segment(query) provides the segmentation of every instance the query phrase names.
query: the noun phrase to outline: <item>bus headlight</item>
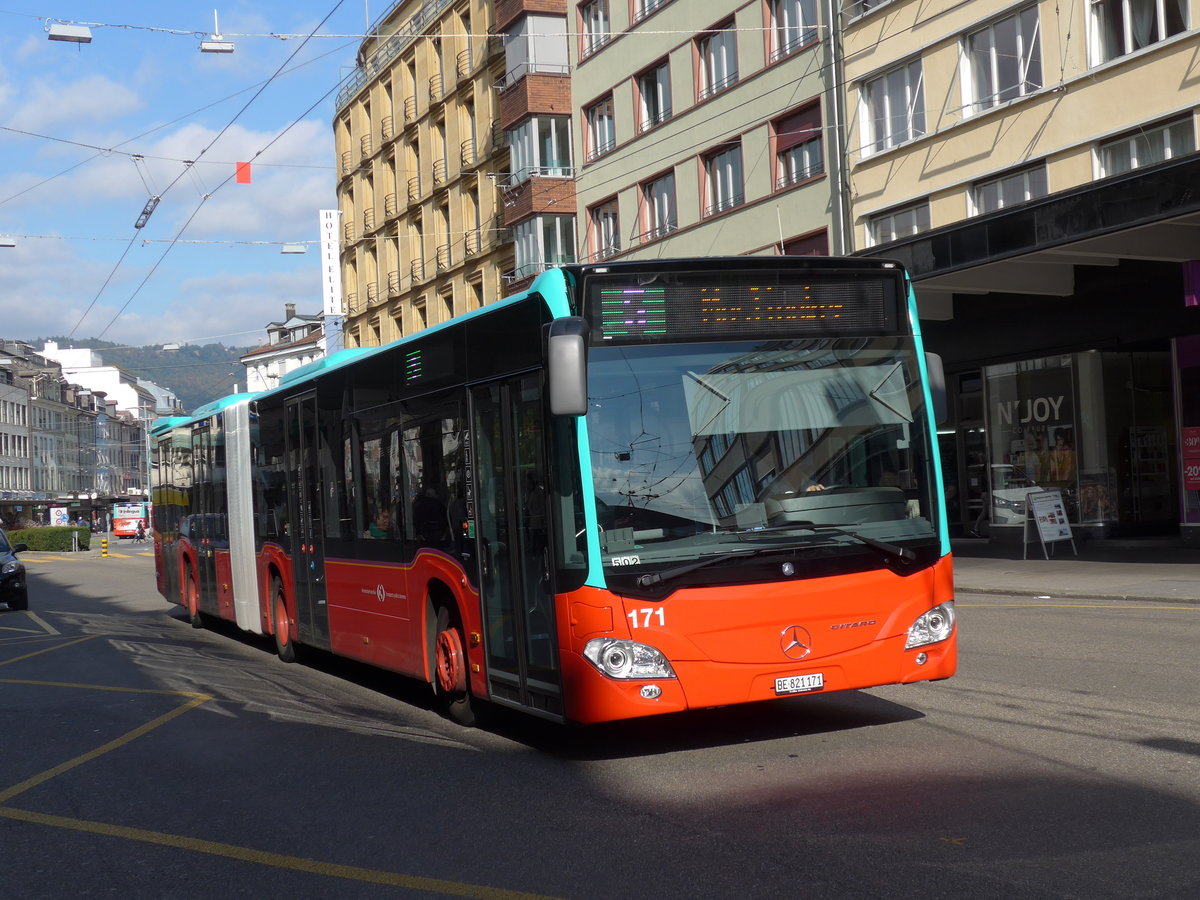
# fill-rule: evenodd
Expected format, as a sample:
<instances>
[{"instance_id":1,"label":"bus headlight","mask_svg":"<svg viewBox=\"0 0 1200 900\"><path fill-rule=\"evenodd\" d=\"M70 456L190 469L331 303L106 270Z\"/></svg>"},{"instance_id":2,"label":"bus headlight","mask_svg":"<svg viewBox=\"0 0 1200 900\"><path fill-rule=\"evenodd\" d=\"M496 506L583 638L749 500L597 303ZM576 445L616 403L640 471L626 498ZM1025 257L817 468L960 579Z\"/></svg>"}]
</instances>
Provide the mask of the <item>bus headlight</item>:
<instances>
[{"instance_id":1,"label":"bus headlight","mask_svg":"<svg viewBox=\"0 0 1200 900\"><path fill-rule=\"evenodd\" d=\"M584 649L583 654L597 669L610 678L628 680L676 677L670 663L660 651L653 647L632 641L612 638L596 638L589 641Z\"/></svg>"},{"instance_id":2,"label":"bus headlight","mask_svg":"<svg viewBox=\"0 0 1200 900\"><path fill-rule=\"evenodd\" d=\"M948 639L953 631L955 623L955 615L953 602L947 602L937 606L918 617L909 630L905 650L940 642Z\"/></svg>"}]
</instances>

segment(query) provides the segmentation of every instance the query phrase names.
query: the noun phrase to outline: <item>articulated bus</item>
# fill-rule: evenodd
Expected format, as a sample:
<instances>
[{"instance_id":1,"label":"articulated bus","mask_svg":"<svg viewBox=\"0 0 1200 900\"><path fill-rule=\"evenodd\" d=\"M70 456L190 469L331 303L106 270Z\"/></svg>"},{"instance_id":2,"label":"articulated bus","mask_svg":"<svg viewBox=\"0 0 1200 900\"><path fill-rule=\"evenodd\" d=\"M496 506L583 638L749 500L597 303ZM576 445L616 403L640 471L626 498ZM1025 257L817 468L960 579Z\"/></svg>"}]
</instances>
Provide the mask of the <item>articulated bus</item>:
<instances>
[{"instance_id":1,"label":"articulated bus","mask_svg":"<svg viewBox=\"0 0 1200 900\"><path fill-rule=\"evenodd\" d=\"M957 643L949 546L936 450L934 402L944 403L939 363L923 351L910 284L898 264L866 259L737 257L567 266L542 273L527 291L382 347L347 349L291 373L272 391L228 397L154 427L154 536L159 590L198 625L211 616L273 638L280 658L291 662L301 647L317 648L426 681L451 719L470 724L481 700L563 722L592 723L801 695L948 678L955 672Z\"/></svg>"}]
</instances>

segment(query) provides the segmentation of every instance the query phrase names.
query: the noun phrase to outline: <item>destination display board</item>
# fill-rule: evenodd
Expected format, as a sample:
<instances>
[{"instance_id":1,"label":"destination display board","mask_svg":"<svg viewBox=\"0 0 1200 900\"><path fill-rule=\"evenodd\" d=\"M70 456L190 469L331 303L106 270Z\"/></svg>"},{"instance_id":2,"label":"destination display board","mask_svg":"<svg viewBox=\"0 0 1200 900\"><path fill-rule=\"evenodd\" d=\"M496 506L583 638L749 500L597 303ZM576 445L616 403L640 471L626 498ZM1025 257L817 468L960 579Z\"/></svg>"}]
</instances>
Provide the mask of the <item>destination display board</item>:
<instances>
[{"instance_id":1,"label":"destination display board","mask_svg":"<svg viewBox=\"0 0 1200 900\"><path fill-rule=\"evenodd\" d=\"M848 276L835 271L793 276L788 273L765 279L761 273L668 273L647 280L628 275L593 276L588 279L589 317L595 344L641 343L679 340L738 339L769 335L844 335L895 331L903 320L899 317L900 279L878 274Z\"/></svg>"}]
</instances>

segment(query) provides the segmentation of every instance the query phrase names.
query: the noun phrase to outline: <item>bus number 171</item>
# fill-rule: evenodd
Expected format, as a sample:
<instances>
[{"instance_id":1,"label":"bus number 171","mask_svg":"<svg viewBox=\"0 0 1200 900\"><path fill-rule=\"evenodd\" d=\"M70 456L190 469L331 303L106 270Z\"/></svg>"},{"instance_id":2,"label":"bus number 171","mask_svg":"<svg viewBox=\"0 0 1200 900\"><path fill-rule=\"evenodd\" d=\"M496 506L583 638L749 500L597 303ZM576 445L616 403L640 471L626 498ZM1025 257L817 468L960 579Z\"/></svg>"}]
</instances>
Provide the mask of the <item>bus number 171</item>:
<instances>
[{"instance_id":1,"label":"bus number 171","mask_svg":"<svg viewBox=\"0 0 1200 900\"><path fill-rule=\"evenodd\" d=\"M649 627L653 619L657 619L657 625L661 627L665 626L665 613L663 608L645 608L630 611L627 616L631 621L633 629Z\"/></svg>"}]
</instances>

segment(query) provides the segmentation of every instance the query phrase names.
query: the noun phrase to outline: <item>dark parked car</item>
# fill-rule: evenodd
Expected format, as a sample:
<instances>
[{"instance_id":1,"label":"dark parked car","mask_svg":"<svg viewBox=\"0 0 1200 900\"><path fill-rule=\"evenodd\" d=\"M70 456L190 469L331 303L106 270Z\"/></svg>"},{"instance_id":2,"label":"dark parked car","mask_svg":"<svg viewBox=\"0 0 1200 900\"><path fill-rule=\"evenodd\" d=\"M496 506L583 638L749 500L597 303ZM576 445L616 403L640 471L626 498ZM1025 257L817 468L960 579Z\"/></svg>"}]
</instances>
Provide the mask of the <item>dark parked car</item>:
<instances>
[{"instance_id":1,"label":"dark parked car","mask_svg":"<svg viewBox=\"0 0 1200 900\"><path fill-rule=\"evenodd\" d=\"M10 610L23 610L28 608L28 598L25 568L15 554L29 549L25 543L11 544L5 531L0 528L0 601L6 602Z\"/></svg>"}]
</instances>

